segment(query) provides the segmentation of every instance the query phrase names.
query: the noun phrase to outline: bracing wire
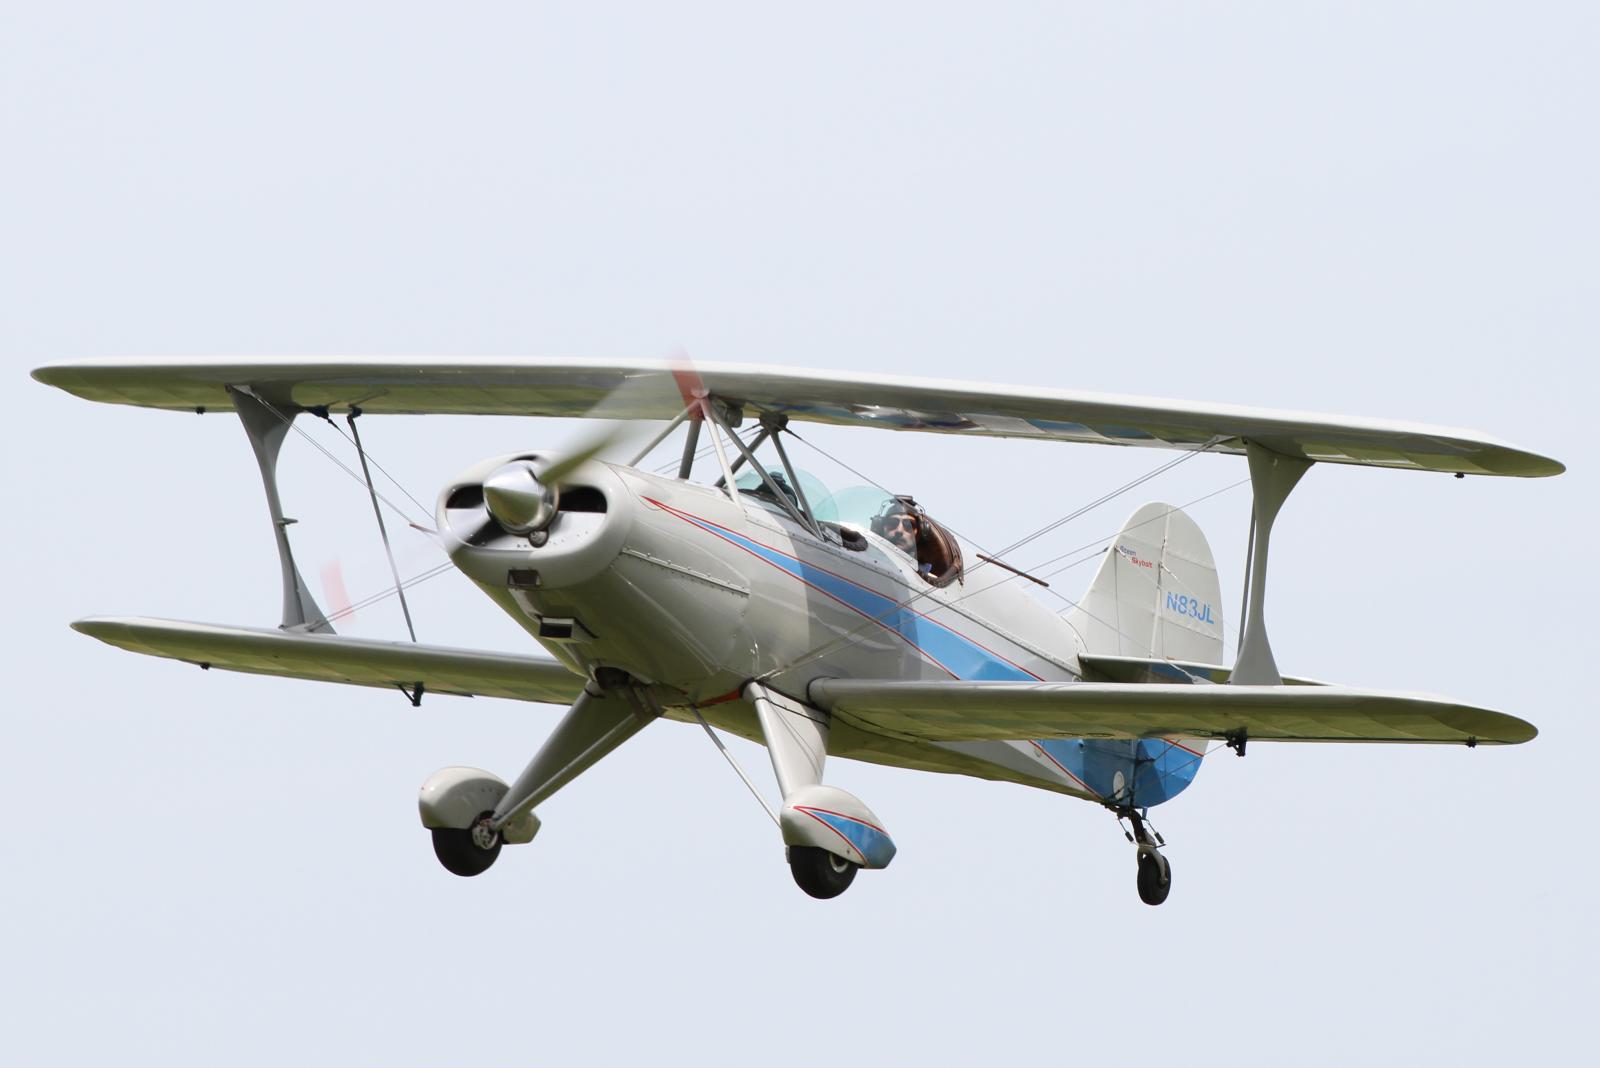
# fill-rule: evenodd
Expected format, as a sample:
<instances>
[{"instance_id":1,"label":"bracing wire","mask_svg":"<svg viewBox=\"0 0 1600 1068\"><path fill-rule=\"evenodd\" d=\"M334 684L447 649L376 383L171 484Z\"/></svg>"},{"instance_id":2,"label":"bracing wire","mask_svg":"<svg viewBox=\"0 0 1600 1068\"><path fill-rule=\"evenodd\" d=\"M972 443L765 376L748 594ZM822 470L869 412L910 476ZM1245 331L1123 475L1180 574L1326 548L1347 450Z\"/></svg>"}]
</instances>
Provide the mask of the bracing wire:
<instances>
[{"instance_id":1,"label":"bracing wire","mask_svg":"<svg viewBox=\"0 0 1600 1068\"><path fill-rule=\"evenodd\" d=\"M681 458L670 461L653 469L655 474L666 474L677 470L681 462ZM710 443L701 447L695 454L694 459L696 463L711 456L716 447ZM761 430L758 424L750 430L749 436L741 439L747 446ZM736 435L737 431L729 431Z\"/></svg>"},{"instance_id":2,"label":"bracing wire","mask_svg":"<svg viewBox=\"0 0 1600 1068\"><path fill-rule=\"evenodd\" d=\"M363 469L359 474L276 407L252 392L252 397L288 427L309 443L320 453L367 490L374 508L394 583L384 590L322 617L322 622L334 622L391 596L400 596L406 626L414 643L417 637L404 595L404 590L454 568L453 562L448 560L404 581L400 579L379 506L380 502L388 507L411 527L425 533L434 534L431 528L414 520L405 510L375 488L367 466L375 467L426 515L428 510L409 490L367 453L357 436L345 434L326 412L317 412L325 422L355 447ZM353 410L350 415L352 434L355 430L354 420L359 411Z\"/></svg>"},{"instance_id":3,"label":"bracing wire","mask_svg":"<svg viewBox=\"0 0 1600 1068\"><path fill-rule=\"evenodd\" d=\"M1073 549L1032 565L1029 571L1036 571L1091 548L1096 549L1097 556L1105 544L1126 531L1118 531L1093 540ZM1165 518L1173 512L1189 508L1247 483L1251 480L1246 477L1164 512L1139 526ZM1047 578L1077 566L1085 561L1080 560L1051 571L1045 572L1040 576Z\"/></svg>"},{"instance_id":4,"label":"bracing wire","mask_svg":"<svg viewBox=\"0 0 1600 1068\"><path fill-rule=\"evenodd\" d=\"M366 460L403 494L426 516L430 513L430 509L420 501L396 478L387 471L370 453L364 453ZM323 420L331 427L353 445L358 444L330 418Z\"/></svg>"},{"instance_id":5,"label":"bracing wire","mask_svg":"<svg viewBox=\"0 0 1600 1068\"><path fill-rule=\"evenodd\" d=\"M359 412L353 408L347 416L353 442L361 464L362 472L369 494L396 592L398 596L407 628L413 642L417 641L416 632L394 555L370 473L369 459L362 445L356 423Z\"/></svg>"},{"instance_id":6,"label":"bracing wire","mask_svg":"<svg viewBox=\"0 0 1600 1068\"><path fill-rule=\"evenodd\" d=\"M366 487L367 482L363 477L335 455L307 432L296 424L292 416L287 416L274 405L254 393L250 395L282 422L291 430L298 434L354 480ZM418 522L385 495L374 491L376 497L414 528L427 532L432 530L427 524ZM427 509L423 508L423 515L427 516Z\"/></svg>"},{"instance_id":7,"label":"bracing wire","mask_svg":"<svg viewBox=\"0 0 1600 1068\"><path fill-rule=\"evenodd\" d=\"M1059 568L1054 571L1049 571L1041 575L1042 579L1050 579L1051 576L1057 576L1063 571L1067 571L1097 558L1102 553L1106 552L1106 546L1103 542L1108 542L1123 531L1118 531L1117 534L1109 534L1105 537L1099 537L1079 548L1070 551L1057 556L1051 556L1050 560L1043 561L1043 564L1035 564L1030 568L1026 568L1026 571L1033 572L1044 566L1059 560L1066 560L1067 556L1075 555L1075 553L1085 552L1089 548L1094 548L1090 555L1083 556L1082 560L1076 560L1069 564L1063 568ZM833 454L812 441L807 441L792 430L789 430L789 434L795 441L799 441L812 451L817 453L825 459L830 460L861 480L882 491L885 496L894 496L893 492L881 483L857 468L852 467L843 460ZM1242 478L1242 480L1230 484L1207 494L1201 497L1197 497L1186 504L1178 505L1179 508L1188 508L1198 504L1204 500L1209 500L1213 497L1247 483L1251 478ZM1043 591L1046 595L1051 596L1067 606L1061 611L1070 611L1070 609L1081 608L1079 604L1060 590L1052 587L1043 587ZM1094 616L1093 612L1088 611L1088 609L1082 609L1085 614L1101 624L1111 628L1116 632L1131 641L1137 641L1132 635L1126 635L1121 628L1098 616ZM977 542L948 524L951 534L953 534L974 547L983 553L989 553L989 551ZM959 598L954 598L950 603L954 604L966 599L964 595ZM1155 518L1165 518L1171 512L1164 512L1159 516L1155 516ZM1206 443L1206 448L1211 448L1217 441L1210 441L1210 443ZM1149 651L1154 653L1154 648ZM1166 465L1169 469L1172 465ZM1182 585L1181 579L1178 583ZM1172 574L1169 570L1167 574ZM1148 520L1153 522L1156 520ZM1173 576L1175 580L1177 576ZM1149 649L1149 645L1145 647Z\"/></svg>"},{"instance_id":8,"label":"bracing wire","mask_svg":"<svg viewBox=\"0 0 1600 1068\"><path fill-rule=\"evenodd\" d=\"M337 622L359 611L397 594L402 586L407 589L453 569L454 565L451 561L446 561L407 579L400 584L391 586L361 599L323 617L325 622Z\"/></svg>"},{"instance_id":9,"label":"bracing wire","mask_svg":"<svg viewBox=\"0 0 1600 1068\"><path fill-rule=\"evenodd\" d=\"M1180 456L1168 461L1022 538L1005 549L989 555L1002 557L1152 479L1175 468L1226 439L1218 436L1197 449L1186 451ZM837 650L858 643L886 618L931 595L934 588L929 587L891 605L882 611L867 618L865 622L795 658L764 673L760 678L766 679L812 662ZM830 459L835 459L824 451L790 431L791 435ZM879 484L840 462L849 470L881 489ZM982 569L985 565L981 562L967 571L968 576ZM972 594L950 599L953 604Z\"/></svg>"}]
</instances>

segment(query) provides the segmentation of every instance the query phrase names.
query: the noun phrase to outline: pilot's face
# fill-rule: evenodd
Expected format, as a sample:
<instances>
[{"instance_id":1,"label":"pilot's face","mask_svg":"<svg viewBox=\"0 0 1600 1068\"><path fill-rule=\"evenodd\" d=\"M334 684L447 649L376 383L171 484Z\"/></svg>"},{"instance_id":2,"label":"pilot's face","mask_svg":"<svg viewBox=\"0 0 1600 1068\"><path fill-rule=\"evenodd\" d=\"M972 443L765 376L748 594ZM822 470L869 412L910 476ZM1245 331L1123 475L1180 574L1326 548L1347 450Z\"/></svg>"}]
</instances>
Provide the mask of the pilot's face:
<instances>
[{"instance_id":1,"label":"pilot's face","mask_svg":"<svg viewBox=\"0 0 1600 1068\"><path fill-rule=\"evenodd\" d=\"M913 516L902 514L887 516L884 521L885 537L898 548L907 553L913 553L916 547L915 520Z\"/></svg>"}]
</instances>

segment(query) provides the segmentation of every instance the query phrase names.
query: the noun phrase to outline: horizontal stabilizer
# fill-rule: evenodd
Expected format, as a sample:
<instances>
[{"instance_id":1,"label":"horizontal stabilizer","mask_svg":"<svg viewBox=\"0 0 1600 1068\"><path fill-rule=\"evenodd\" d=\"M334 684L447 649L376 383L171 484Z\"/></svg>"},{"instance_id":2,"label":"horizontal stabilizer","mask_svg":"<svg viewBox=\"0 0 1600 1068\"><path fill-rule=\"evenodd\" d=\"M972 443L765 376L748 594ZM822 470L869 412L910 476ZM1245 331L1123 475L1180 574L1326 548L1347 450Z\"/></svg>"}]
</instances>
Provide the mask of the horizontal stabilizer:
<instances>
[{"instance_id":1,"label":"horizontal stabilizer","mask_svg":"<svg viewBox=\"0 0 1600 1068\"><path fill-rule=\"evenodd\" d=\"M1488 475L1545 476L1562 472L1561 463L1472 431L1384 420L1105 394L744 365L560 359L521 357L294 357L270 358L105 359L38 368L33 378L89 400L187 411L232 409L228 386L247 386L275 405L340 410L358 406L367 414L476 414L671 419L698 390L758 412L782 413L793 420L897 430L1067 441L1246 454L1246 440L1283 455L1315 461Z\"/></svg>"},{"instance_id":2,"label":"horizontal stabilizer","mask_svg":"<svg viewBox=\"0 0 1600 1068\"><path fill-rule=\"evenodd\" d=\"M72 624L74 629L112 645L141 654L169 658L225 670L347 684L412 689L421 683L424 692L498 697L566 705L573 703L586 681L558 661L516 655L338 636L133 617L84 619Z\"/></svg>"},{"instance_id":3,"label":"horizontal stabilizer","mask_svg":"<svg viewBox=\"0 0 1600 1068\"><path fill-rule=\"evenodd\" d=\"M1329 686L1255 686L1137 685L1071 682L951 681L941 682L823 679L812 682L808 694L813 703L870 728L930 741L1030 740L1058 738L1245 738L1256 741L1514 744L1529 741L1538 733L1531 724L1512 716L1427 695L1368 691Z\"/></svg>"},{"instance_id":4,"label":"horizontal stabilizer","mask_svg":"<svg viewBox=\"0 0 1600 1068\"><path fill-rule=\"evenodd\" d=\"M1227 666L1178 660L1108 655L1079 654L1079 662L1107 681L1121 683L1166 683L1171 684L1204 683L1227 684L1233 670ZM1329 684L1320 681L1301 677L1282 676L1283 684L1298 686L1324 686Z\"/></svg>"}]
</instances>

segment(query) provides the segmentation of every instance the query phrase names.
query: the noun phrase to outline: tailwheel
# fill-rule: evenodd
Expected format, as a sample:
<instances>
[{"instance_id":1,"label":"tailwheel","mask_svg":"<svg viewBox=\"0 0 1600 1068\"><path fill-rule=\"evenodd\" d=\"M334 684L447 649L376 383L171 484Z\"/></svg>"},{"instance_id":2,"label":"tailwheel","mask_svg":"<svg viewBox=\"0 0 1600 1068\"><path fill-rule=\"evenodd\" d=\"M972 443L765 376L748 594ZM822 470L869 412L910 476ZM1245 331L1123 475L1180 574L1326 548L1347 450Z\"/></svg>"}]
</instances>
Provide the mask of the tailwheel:
<instances>
[{"instance_id":1,"label":"tailwheel","mask_svg":"<svg viewBox=\"0 0 1600 1068\"><path fill-rule=\"evenodd\" d=\"M788 861L795 882L806 894L819 899L829 899L839 896L851 885L859 869L858 865L818 847L792 845L787 847Z\"/></svg>"},{"instance_id":2,"label":"tailwheel","mask_svg":"<svg viewBox=\"0 0 1600 1068\"><path fill-rule=\"evenodd\" d=\"M484 812L472 827L466 829L446 828L431 828L434 851L441 864L454 875L465 877L473 877L487 871L497 858L503 844L500 834L490 826L491 812Z\"/></svg>"},{"instance_id":3,"label":"tailwheel","mask_svg":"<svg viewBox=\"0 0 1600 1068\"><path fill-rule=\"evenodd\" d=\"M1125 830L1126 837L1137 846L1137 888L1141 901L1150 906L1160 905L1168 898L1171 885L1171 869L1168 860L1158 851L1165 843L1161 835L1150 826L1143 811L1129 806L1115 810L1119 821L1127 820L1132 830Z\"/></svg>"},{"instance_id":4,"label":"tailwheel","mask_svg":"<svg viewBox=\"0 0 1600 1068\"><path fill-rule=\"evenodd\" d=\"M1171 872L1170 865L1166 858L1157 851L1141 851L1138 855L1138 866L1137 885L1140 898L1145 904L1153 906L1160 905L1167 899L1171 885Z\"/></svg>"}]
</instances>

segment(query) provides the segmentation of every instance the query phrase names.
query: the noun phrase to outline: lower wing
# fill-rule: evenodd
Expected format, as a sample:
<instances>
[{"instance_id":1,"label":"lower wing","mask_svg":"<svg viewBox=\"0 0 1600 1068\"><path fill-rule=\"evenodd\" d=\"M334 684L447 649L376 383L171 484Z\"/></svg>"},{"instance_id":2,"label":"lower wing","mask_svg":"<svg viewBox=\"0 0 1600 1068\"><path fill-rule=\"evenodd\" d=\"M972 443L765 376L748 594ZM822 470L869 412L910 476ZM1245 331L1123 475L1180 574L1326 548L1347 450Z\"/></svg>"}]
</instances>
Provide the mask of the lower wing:
<instances>
[{"instance_id":1,"label":"lower wing","mask_svg":"<svg viewBox=\"0 0 1600 1068\"><path fill-rule=\"evenodd\" d=\"M1360 690L1335 686L1263 686L1136 684L1069 682L995 682L819 679L811 684L808 695L815 704L870 729L928 741L950 741L1176 737L1261 741L1476 744L1515 744L1534 739L1538 730L1517 717L1428 695Z\"/></svg>"},{"instance_id":2,"label":"lower wing","mask_svg":"<svg viewBox=\"0 0 1600 1068\"><path fill-rule=\"evenodd\" d=\"M419 684L424 692L489 696L568 705L576 699L586 680L555 660L497 653L329 635L129 617L84 619L73 624L74 629L112 645L138 653L175 659L224 670L415 691Z\"/></svg>"}]
</instances>

